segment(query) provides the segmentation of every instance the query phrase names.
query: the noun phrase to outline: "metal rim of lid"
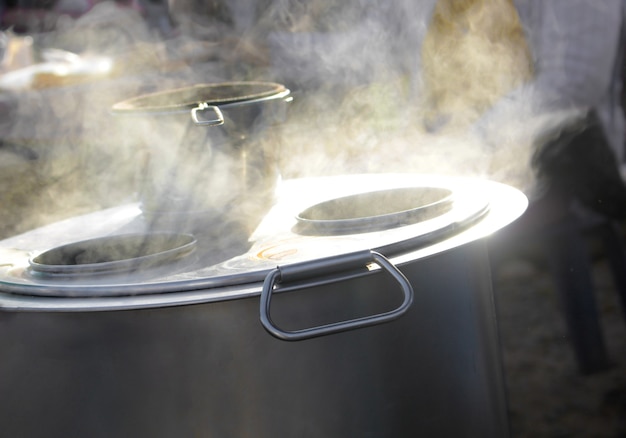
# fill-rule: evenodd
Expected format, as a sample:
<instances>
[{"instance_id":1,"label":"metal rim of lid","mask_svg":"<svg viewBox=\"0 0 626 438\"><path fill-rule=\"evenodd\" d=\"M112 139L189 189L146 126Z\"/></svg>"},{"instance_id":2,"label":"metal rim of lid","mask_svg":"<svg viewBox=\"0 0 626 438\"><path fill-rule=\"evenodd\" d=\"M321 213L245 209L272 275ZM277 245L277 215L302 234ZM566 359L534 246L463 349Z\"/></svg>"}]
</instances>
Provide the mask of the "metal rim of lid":
<instances>
[{"instance_id":1,"label":"metal rim of lid","mask_svg":"<svg viewBox=\"0 0 626 438\"><path fill-rule=\"evenodd\" d=\"M284 85L271 82L242 82L207 83L140 95L114 104L111 111L116 114L148 114L169 113L189 110L201 104L213 105L223 107L245 103L251 103L284 97L291 92ZM234 92L237 88L240 92Z\"/></svg>"}]
</instances>

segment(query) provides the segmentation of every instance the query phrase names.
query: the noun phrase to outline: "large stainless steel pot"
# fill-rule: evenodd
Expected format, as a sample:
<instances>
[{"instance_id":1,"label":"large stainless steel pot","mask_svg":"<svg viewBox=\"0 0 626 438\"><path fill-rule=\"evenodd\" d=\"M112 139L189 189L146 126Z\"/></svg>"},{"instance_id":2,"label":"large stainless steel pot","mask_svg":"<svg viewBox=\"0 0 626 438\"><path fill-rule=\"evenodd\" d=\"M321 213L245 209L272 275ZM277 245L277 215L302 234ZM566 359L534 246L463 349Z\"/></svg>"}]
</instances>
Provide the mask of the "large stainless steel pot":
<instances>
[{"instance_id":1,"label":"large stainless steel pot","mask_svg":"<svg viewBox=\"0 0 626 438\"><path fill-rule=\"evenodd\" d=\"M6 436L175 437L374 437L455 436L506 437L508 433L505 398L485 237L516 219L526 207L526 198L513 188L490 182L408 175L355 176L286 181L277 203L254 232L252 245L238 254L210 260L212 242L197 241L195 254L186 267L182 259L170 270L105 275L65 277L34 275L32 264L51 259L37 256L71 243L110 236L125 236L136 229L141 211L133 204L69 220L0 242L0 422ZM362 231L363 215L339 216L324 206L358 203L370 193L376 199L395 190L424 192L423 203L398 210L375 208L376 231ZM388 229L380 229L381 220L389 220ZM300 232L302 219L311 222ZM350 222L359 228L349 232Z\"/></svg>"},{"instance_id":2,"label":"large stainless steel pot","mask_svg":"<svg viewBox=\"0 0 626 438\"><path fill-rule=\"evenodd\" d=\"M148 155L142 198L142 208L146 217L155 222L154 228L179 229L194 229L216 219L235 218L254 228L272 204L276 183L280 175L276 158L278 143L275 137L268 139L276 125L282 121L286 113L286 104L290 99L290 91L280 84L265 82L227 82L211 84L204 84L147 94L116 103L112 108L115 114L133 118L135 126L131 133L144 145Z\"/></svg>"}]
</instances>

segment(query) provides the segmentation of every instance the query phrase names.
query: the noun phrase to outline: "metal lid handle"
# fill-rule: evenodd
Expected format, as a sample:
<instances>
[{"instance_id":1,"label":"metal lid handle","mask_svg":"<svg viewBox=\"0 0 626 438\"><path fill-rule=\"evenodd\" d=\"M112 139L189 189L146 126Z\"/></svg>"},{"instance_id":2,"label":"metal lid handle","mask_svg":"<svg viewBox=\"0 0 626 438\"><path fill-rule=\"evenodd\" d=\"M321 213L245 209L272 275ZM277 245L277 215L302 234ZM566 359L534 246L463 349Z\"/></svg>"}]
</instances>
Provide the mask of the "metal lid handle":
<instances>
[{"instance_id":1,"label":"metal lid handle","mask_svg":"<svg viewBox=\"0 0 626 438\"><path fill-rule=\"evenodd\" d=\"M224 119L223 115L221 111L218 106L210 105L206 102L200 104L196 107L191 110L191 116L193 121L196 125L207 126L218 126L224 124ZM200 118L199 115L204 115L208 112L213 112L213 117L207 118Z\"/></svg>"},{"instance_id":2,"label":"metal lid handle","mask_svg":"<svg viewBox=\"0 0 626 438\"><path fill-rule=\"evenodd\" d=\"M410 283L402 273L387 259L382 255L370 250L347 255L343 263L340 257L334 257L314 261L307 269L307 262L289 266L284 268L278 267L270 272L265 278L260 301L260 320L265 329L273 336L281 340L290 341L302 340L380 324L397 319L407 311L413 300L413 289ZM390 274L399 285L404 295L404 301L399 307L391 311L363 317L294 331L289 331L281 329L272 321L270 313L271 299L275 284L285 280L284 270L287 278L295 276L302 277L305 272L318 275L323 265L327 265L336 273L341 266L348 268L354 266L356 261L360 261L362 266L374 262Z\"/></svg>"}]
</instances>

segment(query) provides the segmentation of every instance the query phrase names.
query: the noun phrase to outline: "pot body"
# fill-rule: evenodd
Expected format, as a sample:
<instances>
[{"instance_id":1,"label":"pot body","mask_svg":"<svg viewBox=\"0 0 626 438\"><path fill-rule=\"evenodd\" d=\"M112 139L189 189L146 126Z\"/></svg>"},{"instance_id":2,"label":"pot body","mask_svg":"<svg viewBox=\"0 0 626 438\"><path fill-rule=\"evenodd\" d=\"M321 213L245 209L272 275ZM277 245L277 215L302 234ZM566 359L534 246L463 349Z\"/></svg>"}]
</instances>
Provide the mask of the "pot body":
<instances>
[{"instance_id":1,"label":"pot body","mask_svg":"<svg viewBox=\"0 0 626 438\"><path fill-rule=\"evenodd\" d=\"M272 204L276 184L280 176L277 158L279 143L276 129L285 118L290 92L279 84L242 82L238 83L204 84L142 96L114 105L114 112L127 117L133 117L136 122L131 135L135 135L145 154L145 169L141 192L143 214L154 224L153 229L191 231L216 219L235 218L253 229Z\"/></svg>"},{"instance_id":2,"label":"pot body","mask_svg":"<svg viewBox=\"0 0 626 438\"><path fill-rule=\"evenodd\" d=\"M189 306L97 312L38 312L0 311L0 394L0 421L5 436L44 437L88 436L93 437L283 437L403 437L426 436L449 437L507 437L509 432L489 267L484 239L424 258L404 256L399 267L415 289L415 301L407 313L397 320L381 325L298 342L285 342L271 337L259 323L259 294ZM370 272L348 279L275 294L273 316L282 326L294 328L345 319L394 307L399 299L394 281L382 272Z\"/></svg>"}]
</instances>

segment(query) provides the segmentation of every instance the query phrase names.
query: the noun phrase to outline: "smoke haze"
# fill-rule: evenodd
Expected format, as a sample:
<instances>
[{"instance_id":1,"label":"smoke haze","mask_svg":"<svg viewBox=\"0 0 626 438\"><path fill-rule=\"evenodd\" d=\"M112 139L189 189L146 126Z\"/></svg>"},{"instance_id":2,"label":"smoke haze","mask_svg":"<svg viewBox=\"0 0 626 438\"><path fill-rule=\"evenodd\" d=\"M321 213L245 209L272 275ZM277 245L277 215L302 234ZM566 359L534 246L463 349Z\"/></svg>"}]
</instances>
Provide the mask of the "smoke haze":
<instances>
[{"instance_id":1,"label":"smoke haze","mask_svg":"<svg viewBox=\"0 0 626 438\"><path fill-rule=\"evenodd\" d=\"M23 193L8 194L24 204L12 222L21 224L11 231L22 231L45 220L26 220L29 214L60 208L65 216L138 198L144 176L145 161L151 147L168 148L157 126L146 127L129 118L111 116L110 108L114 103L144 93L206 83L240 80L267 80L279 82L291 89L294 97L286 122L269 136L274 147L280 147L279 160L284 177L373 172L412 172L478 176L504 182L530 192L535 182L529 165L536 137L570 119L573 113L551 114L538 111L540 99L523 87L533 74L521 27L507 1L441 2L433 20L441 25L435 32L432 22L434 1L400 1L374 5L366 1L321 0L306 2L293 0L212 2L171 0L169 6L173 16L168 20L157 10L138 11L113 2L99 3L81 18L60 17L55 30L35 37L35 45L77 52L86 60L112 59L111 70L101 78L87 71L73 76L73 82L58 84L60 76L37 74L25 89L3 91L4 113L13 122L2 124L2 137L18 151L32 153L37 159L24 158L26 173L35 172L37 182L29 183L22 172ZM463 12L463 33L450 27L448 5L474 4ZM444 43L436 41L436 32L456 35ZM514 105L500 98L513 94ZM83 190L78 200L69 193Z\"/></svg>"}]
</instances>

